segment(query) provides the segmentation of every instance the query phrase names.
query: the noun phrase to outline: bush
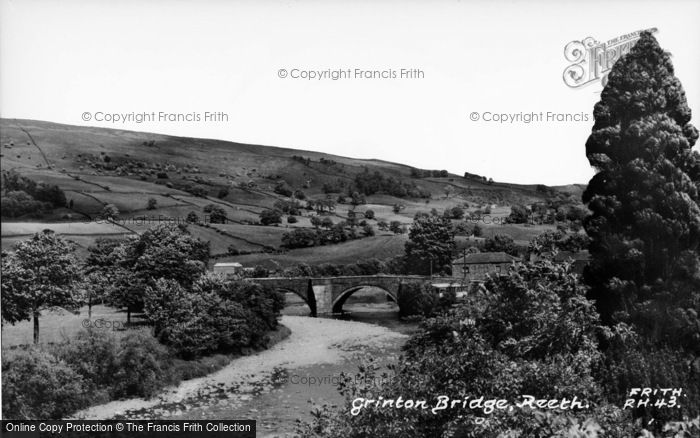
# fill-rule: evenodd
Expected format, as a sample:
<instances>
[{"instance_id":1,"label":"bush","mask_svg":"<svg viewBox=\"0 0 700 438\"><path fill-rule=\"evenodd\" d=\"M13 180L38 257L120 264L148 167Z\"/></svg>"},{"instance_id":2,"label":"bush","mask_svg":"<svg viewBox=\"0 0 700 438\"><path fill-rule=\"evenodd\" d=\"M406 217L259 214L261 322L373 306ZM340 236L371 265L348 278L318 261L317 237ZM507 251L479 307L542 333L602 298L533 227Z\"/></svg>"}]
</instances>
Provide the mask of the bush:
<instances>
[{"instance_id":1,"label":"bush","mask_svg":"<svg viewBox=\"0 0 700 438\"><path fill-rule=\"evenodd\" d=\"M154 198L149 198L147 202L147 208L148 210L152 210L157 208L157 200Z\"/></svg>"},{"instance_id":2,"label":"bush","mask_svg":"<svg viewBox=\"0 0 700 438\"><path fill-rule=\"evenodd\" d=\"M118 359L119 369L113 377L114 392L120 396L131 396L150 397L155 395L158 390L170 383L173 376L170 372L171 360L167 348L162 345L150 334L141 332L133 332L121 339Z\"/></svg>"},{"instance_id":3,"label":"bush","mask_svg":"<svg viewBox=\"0 0 700 438\"><path fill-rule=\"evenodd\" d=\"M119 359L119 344L113 335L103 330L81 330L74 338L65 343L53 347L53 354L64 361L83 378L87 390L92 393L103 390L113 397L118 395L111 388L114 383L114 377L120 368Z\"/></svg>"},{"instance_id":4,"label":"bush","mask_svg":"<svg viewBox=\"0 0 700 438\"><path fill-rule=\"evenodd\" d=\"M367 219L371 220L375 218L375 213L373 210L369 209L364 212L364 217Z\"/></svg>"},{"instance_id":5,"label":"bush","mask_svg":"<svg viewBox=\"0 0 700 438\"><path fill-rule=\"evenodd\" d=\"M293 224L298 222L298 219L294 216L291 215L287 217L287 221L289 224Z\"/></svg>"},{"instance_id":6,"label":"bush","mask_svg":"<svg viewBox=\"0 0 700 438\"><path fill-rule=\"evenodd\" d=\"M31 348L10 353L4 350L2 357L2 415L4 419L61 419L85 406L85 389L82 377L64 362L47 352L36 348Z\"/></svg>"}]
</instances>

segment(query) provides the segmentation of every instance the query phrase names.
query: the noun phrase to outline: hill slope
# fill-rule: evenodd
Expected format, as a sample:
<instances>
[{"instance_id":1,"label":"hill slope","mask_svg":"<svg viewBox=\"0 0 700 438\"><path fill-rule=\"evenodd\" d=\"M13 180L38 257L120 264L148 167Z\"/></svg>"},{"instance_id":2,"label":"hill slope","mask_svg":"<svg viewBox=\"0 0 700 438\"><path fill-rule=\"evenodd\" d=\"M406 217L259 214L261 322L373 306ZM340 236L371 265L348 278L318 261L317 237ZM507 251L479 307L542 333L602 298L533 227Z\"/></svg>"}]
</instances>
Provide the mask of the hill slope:
<instances>
[{"instance_id":1,"label":"hill slope","mask_svg":"<svg viewBox=\"0 0 700 438\"><path fill-rule=\"evenodd\" d=\"M367 196L367 204L356 207L360 212L370 208L377 212L377 218L370 222L398 220L408 225L416 211L446 208L467 203L472 207L495 204L506 207L516 203L527 204L544 200L559 193L571 194L581 190L575 186L544 190L541 186L486 182L480 178L452 175L442 178L411 178L411 167L379 160L363 160L314 152L214 140L171 136L113 129L73 126L33 120L0 119L1 166L3 171L12 170L35 181L59 186L65 193L70 208L60 208L40 221L26 217L16 218L17 222L35 222L35 228L49 227L51 222L86 221L95 218L107 204L114 204L120 212L119 230L105 234L103 230L93 230L85 235L122 235L139 232L156 223L166 221L183 221L190 211L202 215L204 206L215 203L225 210L230 223L224 227L196 227L195 233L212 242L212 253L223 256L229 246L248 252L258 253L279 247L283 227L253 227L248 224L257 223L259 213L285 197L276 186L302 191L307 199L335 198L354 190L357 176L378 173L383 177L420 191L424 197L396 197L381 191ZM7 219L3 219L3 249L19 238ZM331 216L335 222L345 219L351 206L339 204ZM303 213L296 224L285 226L310 227L309 213ZM402 204L404 208L398 215L390 208L395 204ZM132 218L146 215L151 220L141 222ZM91 239L84 238L78 243L84 247ZM155 199L155 205L147 208L149 199ZM32 226L18 224L25 231ZM353 258L344 253L340 259ZM379 242L387 236L376 236Z\"/></svg>"}]
</instances>

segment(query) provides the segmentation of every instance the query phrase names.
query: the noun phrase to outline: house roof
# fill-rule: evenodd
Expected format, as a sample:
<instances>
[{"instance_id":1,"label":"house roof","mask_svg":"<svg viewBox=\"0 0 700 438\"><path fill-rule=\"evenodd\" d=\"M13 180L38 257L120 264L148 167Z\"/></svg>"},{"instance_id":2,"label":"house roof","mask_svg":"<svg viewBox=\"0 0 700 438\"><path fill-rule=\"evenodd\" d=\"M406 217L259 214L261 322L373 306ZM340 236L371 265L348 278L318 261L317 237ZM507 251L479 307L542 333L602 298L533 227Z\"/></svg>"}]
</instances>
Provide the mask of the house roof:
<instances>
[{"instance_id":1,"label":"house roof","mask_svg":"<svg viewBox=\"0 0 700 438\"><path fill-rule=\"evenodd\" d=\"M472 253L453 261L453 264L486 264L490 263L494 264L499 263L509 263L518 260L517 258L503 252L485 252L481 253Z\"/></svg>"}]
</instances>

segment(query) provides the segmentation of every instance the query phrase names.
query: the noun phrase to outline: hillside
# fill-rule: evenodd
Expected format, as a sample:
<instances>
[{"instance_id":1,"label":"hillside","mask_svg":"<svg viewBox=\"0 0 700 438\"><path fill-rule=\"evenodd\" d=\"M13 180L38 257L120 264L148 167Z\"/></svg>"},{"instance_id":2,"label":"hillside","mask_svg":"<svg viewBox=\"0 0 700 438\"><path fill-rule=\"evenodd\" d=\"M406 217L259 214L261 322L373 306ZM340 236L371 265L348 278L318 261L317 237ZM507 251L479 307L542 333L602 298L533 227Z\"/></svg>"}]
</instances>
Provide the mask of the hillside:
<instances>
[{"instance_id":1,"label":"hillside","mask_svg":"<svg viewBox=\"0 0 700 438\"><path fill-rule=\"evenodd\" d=\"M554 196L580 196L580 186L568 186L543 190L543 186L489 182L477 176L412 177L411 167L379 160L363 160L314 152L214 140L170 136L112 129L74 126L28 120L0 119L1 165L3 172L11 170L38 183L56 185L65 192L67 205L39 218L30 217L3 218L2 235L3 249L42 228L54 228L73 238L82 251L97 237L120 237L139 232L156 223L167 221L183 222L190 211L202 216L204 205L215 204L223 208L228 219L226 225L193 226L193 233L211 242L212 254L223 257L230 246L250 255L228 257L246 262L263 261L268 264L277 257L287 266L296 257L294 250L281 255L269 252L280 248L282 235L290 227L310 227L311 212L303 211L295 224L264 227L257 224L260 212L273 206L276 201L289 198L278 187L301 192L306 199L319 200L349 194L359 175L378 174L399 189L394 194L381 190L366 196L366 204L357 206L359 212L372 209L377 217L369 222L374 226L380 221L399 221L408 225L416 211L441 210L457 205L468 205L468 209L497 205L501 215L508 215L509 205L538 203ZM380 231L362 244L345 245L345 250L331 250L312 256L309 249L299 252L299 260L345 261L368 256L372 248L384 248L394 234ZM113 204L120 211L117 225L94 222L106 204ZM352 205L339 203L329 216L336 222L346 219ZM80 221L88 224L68 230L57 223L68 224ZM404 208L397 215L391 207L400 203ZM155 199L155 206L147 207L150 198ZM397 197L406 189L409 194Z\"/></svg>"}]
</instances>

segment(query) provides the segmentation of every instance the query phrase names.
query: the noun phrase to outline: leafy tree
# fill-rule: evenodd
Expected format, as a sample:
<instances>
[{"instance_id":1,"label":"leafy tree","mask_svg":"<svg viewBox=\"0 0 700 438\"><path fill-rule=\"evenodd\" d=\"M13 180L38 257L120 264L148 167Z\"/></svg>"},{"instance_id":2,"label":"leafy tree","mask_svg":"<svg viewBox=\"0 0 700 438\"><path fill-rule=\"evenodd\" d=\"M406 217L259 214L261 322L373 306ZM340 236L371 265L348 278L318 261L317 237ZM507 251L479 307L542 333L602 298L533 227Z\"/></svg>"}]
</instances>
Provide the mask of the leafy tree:
<instances>
[{"instance_id":1,"label":"leafy tree","mask_svg":"<svg viewBox=\"0 0 700 438\"><path fill-rule=\"evenodd\" d=\"M296 216L290 215L287 217L287 221L289 224L293 224L298 222L298 220Z\"/></svg>"},{"instance_id":2,"label":"leafy tree","mask_svg":"<svg viewBox=\"0 0 700 438\"><path fill-rule=\"evenodd\" d=\"M522 224L527 223L529 219L529 214L528 210L525 206L521 205L512 205L511 208L511 212L506 219L507 223Z\"/></svg>"},{"instance_id":3,"label":"leafy tree","mask_svg":"<svg viewBox=\"0 0 700 438\"><path fill-rule=\"evenodd\" d=\"M156 280L161 278L174 280L186 288L204 272L209 258L209 243L194 237L187 231L186 227L164 224L150 229L127 241L116 250L117 261L113 272L116 278L111 298L114 304L127 309L127 319L129 323L132 313L143 309L143 295L146 288L154 285Z\"/></svg>"},{"instance_id":4,"label":"leafy tree","mask_svg":"<svg viewBox=\"0 0 700 438\"><path fill-rule=\"evenodd\" d=\"M445 194L445 198L449 198L454 192L455 190L453 186L449 185L445 185L443 189L443 190Z\"/></svg>"},{"instance_id":5,"label":"leafy tree","mask_svg":"<svg viewBox=\"0 0 700 438\"><path fill-rule=\"evenodd\" d=\"M330 217L324 217L322 221L321 220L321 225L323 228L330 229L335 225Z\"/></svg>"},{"instance_id":6,"label":"leafy tree","mask_svg":"<svg viewBox=\"0 0 700 438\"><path fill-rule=\"evenodd\" d=\"M281 239L282 241L282 245L288 248L297 248L312 247L319 244L319 237L318 232L311 229L303 228L295 228L293 231L284 233Z\"/></svg>"},{"instance_id":7,"label":"leafy tree","mask_svg":"<svg viewBox=\"0 0 700 438\"><path fill-rule=\"evenodd\" d=\"M113 286L116 279L115 271L118 260L118 249L123 243L123 241L116 239L97 238L93 245L88 247L88 255L85 260L83 269L85 274L81 287L82 296L81 301L88 306L88 318L92 318L92 307L96 301L109 297L113 290Z\"/></svg>"},{"instance_id":8,"label":"leafy tree","mask_svg":"<svg viewBox=\"0 0 700 438\"><path fill-rule=\"evenodd\" d=\"M367 219L371 220L375 218L375 213L373 210L369 209L364 212L364 217Z\"/></svg>"},{"instance_id":9,"label":"leafy tree","mask_svg":"<svg viewBox=\"0 0 700 438\"><path fill-rule=\"evenodd\" d=\"M459 220L464 218L465 213L464 209L458 206L456 206L451 208L447 208L444 212L443 216L446 218L451 219L455 219Z\"/></svg>"},{"instance_id":10,"label":"leafy tree","mask_svg":"<svg viewBox=\"0 0 700 438\"><path fill-rule=\"evenodd\" d=\"M393 232L395 234L403 234L404 231L402 223L399 221L391 221L389 225L389 231Z\"/></svg>"},{"instance_id":11,"label":"leafy tree","mask_svg":"<svg viewBox=\"0 0 700 438\"><path fill-rule=\"evenodd\" d=\"M406 266L409 273L426 275L432 272L448 272L451 266L452 257L455 245L451 222L448 218L426 215L422 215L415 218L409 232L409 239L405 245L405 252Z\"/></svg>"},{"instance_id":12,"label":"leafy tree","mask_svg":"<svg viewBox=\"0 0 700 438\"><path fill-rule=\"evenodd\" d=\"M187 288L172 280L159 279L153 286L148 288L146 296L146 310L149 320L154 323L156 337L163 343L173 348L181 357L190 358L203 354L221 351L226 352L234 351L239 352L243 348L256 348L265 346L267 339L267 333L277 327L279 313L284 306L284 296L275 291L251 282L230 280L216 275L204 275Z\"/></svg>"},{"instance_id":13,"label":"leafy tree","mask_svg":"<svg viewBox=\"0 0 700 438\"><path fill-rule=\"evenodd\" d=\"M73 244L66 241L51 230L45 230L16 245L14 251L2 258L2 321L12 324L25 320L33 319L33 340L36 345L39 341L39 320L41 311L62 308L70 310L76 309L78 305L73 288L81 277L78 263L73 254L75 248Z\"/></svg>"},{"instance_id":14,"label":"leafy tree","mask_svg":"<svg viewBox=\"0 0 700 438\"><path fill-rule=\"evenodd\" d=\"M592 261L584 276L605 323L633 320L642 333L673 344L682 343L697 353L700 349L700 326L697 315L700 311L700 194L700 156L692 148L698 137L698 130L690 123L691 115L681 83L675 76L670 54L663 51L650 33L644 32L632 50L615 64L608 77L608 81L594 110L595 124L586 144L586 153L590 163L597 171L584 192L583 200L592 213L583 223L591 240L590 249Z\"/></svg>"},{"instance_id":15,"label":"leafy tree","mask_svg":"<svg viewBox=\"0 0 700 438\"><path fill-rule=\"evenodd\" d=\"M371 225L367 224L365 224L362 228L363 233L366 237L370 237L375 235L375 233L374 229Z\"/></svg>"},{"instance_id":16,"label":"leafy tree","mask_svg":"<svg viewBox=\"0 0 700 438\"><path fill-rule=\"evenodd\" d=\"M504 252L514 256L518 255L518 250L514 242L513 238L507 235L497 234L492 237L486 238L483 245L482 250L484 252Z\"/></svg>"},{"instance_id":17,"label":"leafy tree","mask_svg":"<svg viewBox=\"0 0 700 438\"><path fill-rule=\"evenodd\" d=\"M351 204L354 206L360 205L366 203L366 199L364 194L360 194L360 193L356 191L351 193Z\"/></svg>"},{"instance_id":18,"label":"leafy tree","mask_svg":"<svg viewBox=\"0 0 700 438\"><path fill-rule=\"evenodd\" d=\"M322 225L322 220L320 216L314 215L316 216L311 216L310 221L313 227L318 228Z\"/></svg>"},{"instance_id":19,"label":"leafy tree","mask_svg":"<svg viewBox=\"0 0 700 438\"><path fill-rule=\"evenodd\" d=\"M103 208L100 214L101 218L107 220L114 220L118 217L120 212L119 211L117 207L113 204L108 204L103 207Z\"/></svg>"},{"instance_id":20,"label":"leafy tree","mask_svg":"<svg viewBox=\"0 0 700 438\"><path fill-rule=\"evenodd\" d=\"M260 214L260 220L261 224L267 226L267 225L280 224L282 221L282 216L279 210L275 210L265 209Z\"/></svg>"},{"instance_id":21,"label":"leafy tree","mask_svg":"<svg viewBox=\"0 0 700 438\"><path fill-rule=\"evenodd\" d=\"M208 221L211 223L220 223L222 224L227 222L227 217L226 212L223 207L215 204L209 204L204 207L203 211L208 214Z\"/></svg>"},{"instance_id":22,"label":"leafy tree","mask_svg":"<svg viewBox=\"0 0 700 438\"><path fill-rule=\"evenodd\" d=\"M153 210L157 208L157 200L154 198L149 198L147 202L147 209L149 210Z\"/></svg>"},{"instance_id":23,"label":"leafy tree","mask_svg":"<svg viewBox=\"0 0 700 438\"><path fill-rule=\"evenodd\" d=\"M186 217L186 222L194 224L199 223L199 218L196 212L192 211L190 211Z\"/></svg>"}]
</instances>

